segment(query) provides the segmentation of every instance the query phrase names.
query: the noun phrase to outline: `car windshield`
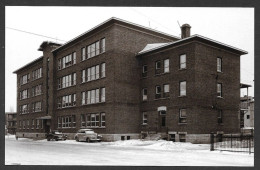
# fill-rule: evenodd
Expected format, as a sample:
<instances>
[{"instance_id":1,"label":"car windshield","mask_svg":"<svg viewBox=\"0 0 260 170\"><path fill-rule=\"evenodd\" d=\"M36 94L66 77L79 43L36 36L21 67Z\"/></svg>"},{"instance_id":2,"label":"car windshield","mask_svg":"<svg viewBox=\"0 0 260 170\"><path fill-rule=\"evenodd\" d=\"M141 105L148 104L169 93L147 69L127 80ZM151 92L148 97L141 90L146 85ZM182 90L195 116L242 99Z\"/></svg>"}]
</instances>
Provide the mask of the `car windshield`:
<instances>
[{"instance_id":1,"label":"car windshield","mask_svg":"<svg viewBox=\"0 0 260 170\"><path fill-rule=\"evenodd\" d=\"M54 132L54 134L63 134L60 132Z\"/></svg>"},{"instance_id":2,"label":"car windshield","mask_svg":"<svg viewBox=\"0 0 260 170\"><path fill-rule=\"evenodd\" d=\"M89 130L84 132L87 134L93 134L95 132L93 131Z\"/></svg>"}]
</instances>

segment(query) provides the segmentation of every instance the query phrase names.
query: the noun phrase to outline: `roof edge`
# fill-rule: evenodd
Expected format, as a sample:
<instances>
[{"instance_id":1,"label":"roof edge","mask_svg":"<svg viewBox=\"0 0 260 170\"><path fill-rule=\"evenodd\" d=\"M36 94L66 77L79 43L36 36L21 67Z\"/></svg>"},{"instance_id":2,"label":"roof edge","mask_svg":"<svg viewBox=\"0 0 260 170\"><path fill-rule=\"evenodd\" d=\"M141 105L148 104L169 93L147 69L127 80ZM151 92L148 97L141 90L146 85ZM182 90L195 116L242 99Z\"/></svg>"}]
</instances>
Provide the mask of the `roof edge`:
<instances>
[{"instance_id":1,"label":"roof edge","mask_svg":"<svg viewBox=\"0 0 260 170\"><path fill-rule=\"evenodd\" d=\"M223 43L220 42L206 37L196 34L195 34L191 36L186 38L175 41L171 43L166 44L158 47L153 48L143 52L139 52L136 56L139 56L149 52L151 52L158 49L169 46L174 44L179 43L183 41L198 37L199 38L209 41L210 41L217 44L224 46L225 46L234 50L236 50L240 52L242 54L240 55L248 54L248 52L244 50L231 46L227 44Z\"/></svg>"},{"instance_id":2,"label":"roof edge","mask_svg":"<svg viewBox=\"0 0 260 170\"><path fill-rule=\"evenodd\" d=\"M23 66L18 69L12 72L15 74L25 68L37 62L38 61L39 61L44 58L43 57L42 55L41 57L39 57L32 61Z\"/></svg>"}]
</instances>

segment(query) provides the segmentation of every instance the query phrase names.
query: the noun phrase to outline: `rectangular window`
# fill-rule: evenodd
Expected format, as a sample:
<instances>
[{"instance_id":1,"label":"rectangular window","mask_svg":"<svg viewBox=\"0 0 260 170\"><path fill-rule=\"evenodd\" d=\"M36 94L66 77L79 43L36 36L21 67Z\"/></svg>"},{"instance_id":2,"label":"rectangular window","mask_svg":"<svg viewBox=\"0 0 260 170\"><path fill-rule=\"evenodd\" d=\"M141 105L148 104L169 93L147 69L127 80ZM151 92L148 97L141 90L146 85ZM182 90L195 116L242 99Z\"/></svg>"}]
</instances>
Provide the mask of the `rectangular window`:
<instances>
[{"instance_id":1,"label":"rectangular window","mask_svg":"<svg viewBox=\"0 0 260 170\"><path fill-rule=\"evenodd\" d=\"M99 89L96 89L96 95L95 93L96 98L95 102L98 103L100 102L99 97Z\"/></svg>"},{"instance_id":2,"label":"rectangular window","mask_svg":"<svg viewBox=\"0 0 260 170\"><path fill-rule=\"evenodd\" d=\"M25 121L23 121L23 129L25 129Z\"/></svg>"},{"instance_id":3,"label":"rectangular window","mask_svg":"<svg viewBox=\"0 0 260 170\"><path fill-rule=\"evenodd\" d=\"M32 73L32 80L38 79L42 77L42 68L41 68L34 70Z\"/></svg>"},{"instance_id":4,"label":"rectangular window","mask_svg":"<svg viewBox=\"0 0 260 170\"><path fill-rule=\"evenodd\" d=\"M58 88L64 88L72 86L72 85L76 85L76 73L73 73L62 77L58 79Z\"/></svg>"},{"instance_id":5,"label":"rectangular window","mask_svg":"<svg viewBox=\"0 0 260 170\"><path fill-rule=\"evenodd\" d=\"M143 101L146 101L147 99L147 88L144 88L142 91L143 97Z\"/></svg>"},{"instance_id":6,"label":"rectangular window","mask_svg":"<svg viewBox=\"0 0 260 170\"><path fill-rule=\"evenodd\" d=\"M105 95L106 97L105 92L105 88L101 88L101 102L105 102Z\"/></svg>"},{"instance_id":7,"label":"rectangular window","mask_svg":"<svg viewBox=\"0 0 260 170\"><path fill-rule=\"evenodd\" d=\"M101 113L101 127L105 127L105 113Z\"/></svg>"},{"instance_id":8,"label":"rectangular window","mask_svg":"<svg viewBox=\"0 0 260 170\"><path fill-rule=\"evenodd\" d=\"M155 89L155 99L157 99L161 98L161 86L156 86Z\"/></svg>"},{"instance_id":9,"label":"rectangular window","mask_svg":"<svg viewBox=\"0 0 260 170\"><path fill-rule=\"evenodd\" d=\"M168 73L169 71L169 59L165 59L167 60L164 60L164 73Z\"/></svg>"},{"instance_id":10,"label":"rectangular window","mask_svg":"<svg viewBox=\"0 0 260 170\"><path fill-rule=\"evenodd\" d=\"M69 116L63 116L58 118L58 127L61 128L75 128L76 126L76 117L75 115L71 115Z\"/></svg>"},{"instance_id":11,"label":"rectangular window","mask_svg":"<svg viewBox=\"0 0 260 170\"><path fill-rule=\"evenodd\" d=\"M21 91L20 94L20 100L29 98L29 89L28 89Z\"/></svg>"},{"instance_id":12,"label":"rectangular window","mask_svg":"<svg viewBox=\"0 0 260 170\"><path fill-rule=\"evenodd\" d=\"M218 72L222 72L222 58L218 57L217 60L217 70Z\"/></svg>"},{"instance_id":13,"label":"rectangular window","mask_svg":"<svg viewBox=\"0 0 260 170\"><path fill-rule=\"evenodd\" d=\"M88 91L87 94L87 104L90 104L91 96L91 91Z\"/></svg>"},{"instance_id":14,"label":"rectangular window","mask_svg":"<svg viewBox=\"0 0 260 170\"><path fill-rule=\"evenodd\" d=\"M38 119L36 119L36 129L39 129L40 125L40 120Z\"/></svg>"},{"instance_id":15,"label":"rectangular window","mask_svg":"<svg viewBox=\"0 0 260 170\"><path fill-rule=\"evenodd\" d=\"M186 81L182 81L181 83L180 81L180 96L186 96Z\"/></svg>"},{"instance_id":16,"label":"rectangular window","mask_svg":"<svg viewBox=\"0 0 260 170\"><path fill-rule=\"evenodd\" d=\"M30 78L30 74L29 73L21 77L20 78L20 85L23 85L28 83Z\"/></svg>"},{"instance_id":17,"label":"rectangular window","mask_svg":"<svg viewBox=\"0 0 260 170\"><path fill-rule=\"evenodd\" d=\"M59 69L63 69L75 64L76 64L76 52L74 52L70 54L59 59L58 62L60 66L61 64L61 66L57 68Z\"/></svg>"},{"instance_id":18,"label":"rectangular window","mask_svg":"<svg viewBox=\"0 0 260 170\"><path fill-rule=\"evenodd\" d=\"M58 128L61 128L62 126L62 118L60 117L58 117Z\"/></svg>"},{"instance_id":19,"label":"rectangular window","mask_svg":"<svg viewBox=\"0 0 260 170\"><path fill-rule=\"evenodd\" d=\"M91 80L95 80L95 66L93 67L91 67Z\"/></svg>"},{"instance_id":20,"label":"rectangular window","mask_svg":"<svg viewBox=\"0 0 260 170\"><path fill-rule=\"evenodd\" d=\"M100 49L100 53L106 52L105 51L105 38L103 38L103 40L102 38L100 42L101 46Z\"/></svg>"},{"instance_id":21,"label":"rectangular window","mask_svg":"<svg viewBox=\"0 0 260 170\"><path fill-rule=\"evenodd\" d=\"M95 103L95 90L91 90L91 98L90 102L93 103Z\"/></svg>"},{"instance_id":22,"label":"rectangular window","mask_svg":"<svg viewBox=\"0 0 260 170\"><path fill-rule=\"evenodd\" d=\"M86 70L82 70L82 83L83 83L87 80L85 79L86 73L85 75Z\"/></svg>"},{"instance_id":23,"label":"rectangular window","mask_svg":"<svg viewBox=\"0 0 260 170\"><path fill-rule=\"evenodd\" d=\"M155 64L155 74L160 74L161 73L160 69L161 71L161 62L160 61L156 61Z\"/></svg>"},{"instance_id":24,"label":"rectangular window","mask_svg":"<svg viewBox=\"0 0 260 170\"><path fill-rule=\"evenodd\" d=\"M32 112L40 112L42 109L42 104L39 100L39 102L36 102L32 103Z\"/></svg>"},{"instance_id":25,"label":"rectangular window","mask_svg":"<svg viewBox=\"0 0 260 170\"><path fill-rule=\"evenodd\" d=\"M23 114L29 113L29 104L23 104L25 105L21 105L20 108L20 113Z\"/></svg>"},{"instance_id":26,"label":"rectangular window","mask_svg":"<svg viewBox=\"0 0 260 170\"><path fill-rule=\"evenodd\" d=\"M86 60L86 48L84 46L81 50L81 57L82 61Z\"/></svg>"},{"instance_id":27,"label":"rectangular window","mask_svg":"<svg viewBox=\"0 0 260 170\"><path fill-rule=\"evenodd\" d=\"M32 129L34 129L35 124L34 119L32 119L31 128Z\"/></svg>"},{"instance_id":28,"label":"rectangular window","mask_svg":"<svg viewBox=\"0 0 260 170\"><path fill-rule=\"evenodd\" d=\"M83 105L87 104L85 103L86 95L85 97L85 92L82 92L82 105Z\"/></svg>"},{"instance_id":29,"label":"rectangular window","mask_svg":"<svg viewBox=\"0 0 260 170\"><path fill-rule=\"evenodd\" d=\"M186 109L180 109L179 118L179 123L187 123L186 116Z\"/></svg>"},{"instance_id":30,"label":"rectangular window","mask_svg":"<svg viewBox=\"0 0 260 170\"><path fill-rule=\"evenodd\" d=\"M148 121L147 117L148 119L147 112L143 112L143 125L145 125L148 123L147 119Z\"/></svg>"},{"instance_id":31,"label":"rectangular window","mask_svg":"<svg viewBox=\"0 0 260 170\"><path fill-rule=\"evenodd\" d=\"M81 114L81 127L86 127L86 118L85 120L86 116L85 114Z\"/></svg>"},{"instance_id":32,"label":"rectangular window","mask_svg":"<svg viewBox=\"0 0 260 170\"><path fill-rule=\"evenodd\" d=\"M222 124L223 123L222 114L222 110L218 110L218 124Z\"/></svg>"},{"instance_id":33,"label":"rectangular window","mask_svg":"<svg viewBox=\"0 0 260 170\"><path fill-rule=\"evenodd\" d=\"M186 135L184 134L179 134L179 141L182 142L186 142Z\"/></svg>"},{"instance_id":34,"label":"rectangular window","mask_svg":"<svg viewBox=\"0 0 260 170\"><path fill-rule=\"evenodd\" d=\"M105 77L106 76L106 72L105 67L106 66L105 63L102 63L101 66L101 78Z\"/></svg>"},{"instance_id":35,"label":"rectangular window","mask_svg":"<svg viewBox=\"0 0 260 170\"><path fill-rule=\"evenodd\" d=\"M95 69L95 73L96 75L95 79L99 79L99 75L100 77L99 72L99 65L96 65Z\"/></svg>"},{"instance_id":36,"label":"rectangular window","mask_svg":"<svg viewBox=\"0 0 260 170\"><path fill-rule=\"evenodd\" d=\"M142 77L147 77L147 71L148 73L147 66L148 65L143 65L142 70Z\"/></svg>"},{"instance_id":37,"label":"rectangular window","mask_svg":"<svg viewBox=\"0 0 260 170\"><path fill-rule=\"evenodd\" d=\"M28 119L27 121L27 129L29 129L30 124Z\"/></svg>"},{"instance_id":38,"label":"rectangular window","mask_svg":"<svg viewBox=\"0 0 260 170\"><path fill-rule=\"evenodd\" d=\"M186 54L182 54L181 56L180 54L180 69L186 69Z\"/></svg>"},{"instance_id":39,"label":"rectangular window","mask_svg":"<svg viewBox=\"0 0 260 170\"><path fill-rule=\"evenodd\" d=\"M221 83L217 83L217 97L222 97L222 84Z\"/></svg>"},{"instance_id":40,"label":"rectangular window","mask_svg":"<svg viewBox=\"0 0 260 170\"><path fill-rule=\"evenodd\" d=\"M74 106L76 105L76 94L69 94L71 95L67 95L65 96L59 97L62 103L61 104L61 108L64 108Z\"/></svg>"},{"instance_id":41,"label":"rectangular window","mask_svg":"<svg viewBox=\"0 0 260 170\"><path fill-rule=\"evenodd\" d=\"M99 55L100 51L100 42L98 40L95 45L96 50L95 48L96 52L96 54L94 55Z\"/></svg>"},{"instance_id":42,"label":"rectangular window","mask_svg":"<svg viewBox=\"0 0 260 170\"><path fill-rule=\"evenodd\" d=\"M170 91L169 87L170 89L169 84L164 84L163 87L164 88L163 91L164 89L163 96L164 98L169 97L169 89Z\"/></svg>"}]
</instances>

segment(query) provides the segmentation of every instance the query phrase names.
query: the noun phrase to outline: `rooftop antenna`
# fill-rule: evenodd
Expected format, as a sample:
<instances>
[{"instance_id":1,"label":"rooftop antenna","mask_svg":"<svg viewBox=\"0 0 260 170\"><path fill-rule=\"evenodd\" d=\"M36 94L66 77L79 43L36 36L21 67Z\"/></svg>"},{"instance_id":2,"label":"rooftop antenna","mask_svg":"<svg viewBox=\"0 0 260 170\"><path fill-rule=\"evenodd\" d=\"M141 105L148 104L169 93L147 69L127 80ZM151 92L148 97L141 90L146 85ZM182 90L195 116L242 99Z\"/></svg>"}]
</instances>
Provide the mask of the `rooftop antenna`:
<instances>
[{"instance_id":1,"label":"rooftop antenna","mask_svg":"<svg viewBox=\"0 0 260 170\"><path fill-rule=\"evenodd\" d=\"M181 27L179 21L177 19L177 22L179 26L179 27L181 31ZM179 34L180 36L182 35L180 34Z\"/></svg>"}]
</instances>

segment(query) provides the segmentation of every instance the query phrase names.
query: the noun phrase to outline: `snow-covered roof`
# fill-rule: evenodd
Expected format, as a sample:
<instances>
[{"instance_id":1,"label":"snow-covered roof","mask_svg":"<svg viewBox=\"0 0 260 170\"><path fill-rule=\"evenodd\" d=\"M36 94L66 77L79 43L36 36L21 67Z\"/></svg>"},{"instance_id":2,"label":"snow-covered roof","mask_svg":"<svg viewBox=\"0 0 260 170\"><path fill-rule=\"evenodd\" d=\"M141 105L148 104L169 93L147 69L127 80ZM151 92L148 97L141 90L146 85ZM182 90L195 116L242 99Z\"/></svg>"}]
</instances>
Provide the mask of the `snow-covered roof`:
<instances>
[{"instance_id":1,"label":"snow-covered roof","mask_svg":"<svg viewBox=\"0 0 260 170\"><path fill-rule=\"evenodd\" d=\"M164 45L168 44L170 43L155 43L151 44L147 44L143 50L138 53L143 53L150 50L154 48L157 48Z\"/></svg>"},{"instance_id":2,"label":"snow-covered roof","mask_svg":"<svg viewBox=\"0 0 260 170\"><path fill-rule=\"evenodd\" d=\"M242 54L248 54L248 52L238 48L228 45L212 39L196 34L195 35L175 41L168 43L163 43L160 45L155 46L157 45L153 46L155 47L148 48L147 46L136 55L139 55L144 54L155 50L158 49L169 46L183 42L194 38L199 38L207 41L210 42L220 45L224 46L231 49L235 50L241 53Z\"/></svg>"}]
</instances>

